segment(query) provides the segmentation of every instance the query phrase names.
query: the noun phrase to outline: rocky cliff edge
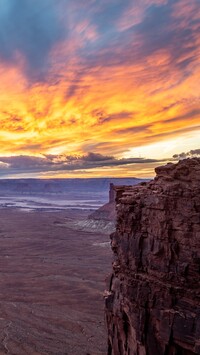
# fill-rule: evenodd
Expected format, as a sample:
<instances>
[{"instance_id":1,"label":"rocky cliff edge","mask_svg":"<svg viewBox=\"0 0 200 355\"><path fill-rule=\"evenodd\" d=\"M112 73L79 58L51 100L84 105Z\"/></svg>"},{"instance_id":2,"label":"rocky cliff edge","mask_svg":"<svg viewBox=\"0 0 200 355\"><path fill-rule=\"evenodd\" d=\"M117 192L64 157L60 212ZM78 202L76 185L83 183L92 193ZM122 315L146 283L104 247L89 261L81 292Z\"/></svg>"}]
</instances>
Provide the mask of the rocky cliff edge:
<instances>
[{"instance_id":1,"label":"rocky cliff edge","mask_svg":"<svg viewBox=\"0 0 200 355\"><path fill-rule=\"evenodd\" d=\"M152 181L131 187L116 187L117 221L116 230L111 236L111 243L114 254L113 271L109 281L108 290L105 294L106 316L108 331L108 355L119 355L185 355L200 354L200 158L194 158L156 168L157 177Z\"/></svg>"}]
</instances>

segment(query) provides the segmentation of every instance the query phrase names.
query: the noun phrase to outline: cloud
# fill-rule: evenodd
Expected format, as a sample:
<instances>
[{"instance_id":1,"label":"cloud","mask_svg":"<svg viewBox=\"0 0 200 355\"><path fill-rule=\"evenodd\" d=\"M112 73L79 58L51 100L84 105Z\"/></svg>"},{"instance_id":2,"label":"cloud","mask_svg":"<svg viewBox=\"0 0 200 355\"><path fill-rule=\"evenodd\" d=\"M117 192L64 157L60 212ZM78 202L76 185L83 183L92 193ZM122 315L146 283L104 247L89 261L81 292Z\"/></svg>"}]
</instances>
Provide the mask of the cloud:
<instances>
[{"instance_id":1,"label":"cloud","mask_svg":"<svg viewBox=\"0 0 200 355\"><path fill-rule=\"evenodd\" d=\"M127 167L128 161L119 158L127 155L134 150L139 151L149 144L167 142L172 138L183 142L190 131L192 137L197 137L196 131L199 127L199 52L200 44L199 37L200 21L199 0L126 0L86 0L0 0L0 105L0 137L1 155L13 156L17 154L20 158L8 161L7 171L12 169L32 171L35 169L39 171L81 169L121 166ZM190 143L186 150L190 150L194 143ZM25 155L34 156L30 161ZM34 159L42 153L40 160ZM174 142L173 153L177 149ZM156 147L155 155L160 153ZM180 151L185 149L181 146Z\"/></svg>"},{"instance_id":2,"label":"cloud","mask_svg":"<svg viewBox=\"0 0 200 355\"><path fill-rule=\"evenodd\" d=\"M88 170L96 168L113 167L130 165L135 164L142 164L159 162L155 159L135 158L122 159L118 159L112 156L107 156L90 152L90 153L81 156L79 155L70 156L64 155L46 155L41 157L27 156L20 156L0 157L0 174L27 174L47 172L71 171L82 170Z\"/></svg>"},{"instance_id":3,"label":"cloud","mask_svg":"<svg viewBox=\"0 0 200 355\"><path fill-rule=\"evenodd\" d=\"M198 109L194 109L191 111L185 113L181 115L176 115L178 116L167 119L164 121L163 122L163 123L168 122L168 123L171 122L184 121L188 120L192 120L192 118L197 117L199 117L200 115L200 108Z\"/></svg>"},{"instance_id":4,"label":"cloud","mask_svg":"<svg viewBox=\"0 0 200 355\"><path fill-rule=\"evenodd\" d=\"M112 161L113 159L113 157L111 156L105 156L101 154L97 154L91 152L86 155L82 157L83 160L87 162L87 161L90 162L101 162Z\"/></svg>"},{"instance_id":5,"label":"cloud","mask_svg":"<svg viewBox=\"0 0 200 355\"><path fill-rule=\"evenodd\" d=\"M148 171L149 176L153 176L153 170L157 165L171 161L176 160L200 156L200 149L194 149L187 152L183 152L179 154L174 154L172 158L157 159L138 157L123 158L119 159L112 156L102 155L102 154L90 152L84 155L58 155L48 154L40 157L20 155L16 156L0 157L0 176L19 176L21 175L25 177L48 175L52 176L52 173L57 175L61 174L81 174L83 171L85 175L92 174L96 171L99 172L101 171L105 173L109 171L117 172L118 171L126 171L130 176L132 170L133 172L140 167L141 172L138 176L142 176L146 174L145 171Z\"/></svg>"},{"instance_id":6,"label":"cloud","mask_svg":"<svg viewBox=\"0 0 200 355\"><path fill-rule=\"evenodd\" d=\"M123 111L111 114L109 114L105 112L102 110L94 110L94 111L90 113L96 118L96 124L104 124L108 122L117 122L115 121L121 122L127 120L129 120L134 117L135 113L136 112Z\"/></svg>"},{"instance_id":7,"label":"cloud","mask_svg":"<svg viewBox=\"0 0 200 355\"><path fill-rule=\"evenodd\" d=\"M121 27L121 17L117 17L117 5L116 8L116 14L109 12L110 22L106 21L107 12L103 13L103 5L101 11L103 18L100 22L103 23L99 40L87 48L87 52L84 47L81 52L81 56L85 59L84 63L87 68L94 68L98 66L102 68L135 65L141 64L135 75L141 77L143 71L148 81L152 80L152 74L155 82L159 77L163 81L168 82L170 78L174 76L174 71L176 71L173 85L177 85L192 73L194 68L194 64L198 62L198 55L199 43L198 39L199 28L197 19L195 24L192 18L187 18L187 7L185 3L185 12L183 8L180 16L174 16L175 9L174 8L177 3L181 4L181 1L141 1L141 5L135 5L135 2L124 2L123 10L120 15L124 16L124 23L127 23L128 15L130 12L130 7L132 8L130 24L132 20L132 25ZM152 61L155 55L161 56L162 54L166 54L166 61L158 60ZM191 7L197 11L199 5L196 0L191 0ZM133 15L138 12L142 15L137 18L136 24ZM185 17L185 27L180 26L180 21ZM98 23L98 14L92 14ZM119 27L111 26L113 22L118 23ZM182 75L177 78L179 70ZM155 69L155 73L151 72Z\"/></svg>"},{"instance_id":8,"label":"cloud","mask_svg":"<svg viewBox=\"0 0 200 355\"><path fill-rule=\"evenodd\" d=\"M131 135L143 132L146 133L151 132L151 128L152 124L143 124L145 125L136 126L125 128L119 129L115 131L118 134L131 134Z\"/></svg>"},{"instance_id":9,"label":"cloud","mask_svg":"<svg viewBox=\"0 0 200 355\"><path fill-rule=\"evenodd\" d=\"M200 155L200 149L193 149L195 150L191 150L187 152L183 152L179 154L174 154L173 157L174 159L178 160L194 157L199 157Z\"/></svg>"},{"instance_id":10,"label":"cloud","mask_svg":"<svg viewBox=\"0 0 200 355\"><path fill-rule=\"evenodd\" d=\"M17 60L22 56L22 60L25 60L26 71L29 77L37 76L37 79L43 79L50 65L49 56L55 44L67 37L67 32L65 24L61 20L60 5L64 4L65 0L33 0L6 0L0 0L0 58L5 62L15 65Z\"/></svg>"}]
</instances>

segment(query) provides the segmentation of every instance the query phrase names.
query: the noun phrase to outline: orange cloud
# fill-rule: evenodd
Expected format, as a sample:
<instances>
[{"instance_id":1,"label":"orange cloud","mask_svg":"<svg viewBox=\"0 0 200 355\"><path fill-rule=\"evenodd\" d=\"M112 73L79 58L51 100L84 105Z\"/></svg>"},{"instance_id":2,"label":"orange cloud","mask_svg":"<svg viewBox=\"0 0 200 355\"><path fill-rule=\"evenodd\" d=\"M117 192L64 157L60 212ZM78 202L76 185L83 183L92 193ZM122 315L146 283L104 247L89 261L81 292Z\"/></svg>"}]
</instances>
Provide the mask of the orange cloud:
<instances>
[{"instance_id":1,"label":"orange cloud","mask_svg":"<svg viewBox=\"0 0 200 355\"><path fill-rule=\"evenodd\" d=\"M197 9L197 1L179 1L172 6L165 1L154 0L150 1L145 0L139 5L130 5L124 8L121 17L113 11L113 27L108 27L106 21L103 33L103 23L99 19L99 8L91 10L84 19L75 12L75 5L71 6L71 16L69 22L69 36L62 38L48 50L48 69L41 80L33 80L24 68L26 64L26 59L23 53L18 53L16 62L7 62L0 60L0 135L1 155L30 155L39 156L43 154L84 154L91 151L95 153L110 154L120 159L132 149L177 137L184 137L185 134L199 131L200 101L199 91L200 61L199 17ZM130 167L112 168L113 174L131 176ZM100 170L96 168L90 171L96 176L106 174L106 168ZM143 175L150 174L151 165L145 168ZM188 147L188 151L195 147Z\"/></svg>"}]
</instances>

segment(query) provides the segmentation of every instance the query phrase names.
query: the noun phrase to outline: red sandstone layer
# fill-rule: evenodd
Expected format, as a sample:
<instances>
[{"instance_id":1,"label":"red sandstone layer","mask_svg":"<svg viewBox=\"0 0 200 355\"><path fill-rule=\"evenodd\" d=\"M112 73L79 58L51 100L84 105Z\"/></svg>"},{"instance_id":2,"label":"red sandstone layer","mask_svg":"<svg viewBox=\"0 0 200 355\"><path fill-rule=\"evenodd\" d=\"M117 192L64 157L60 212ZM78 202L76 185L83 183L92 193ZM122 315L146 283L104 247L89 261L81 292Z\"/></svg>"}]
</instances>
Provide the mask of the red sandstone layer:
<instances>
[{"instance_id":1,"label":"red sandstone layer","mask_svg":"<svg viewBox=\"0 0 200 355\"><path fill-rule=\"evenodd\" d=\"M119 355L173 355L178 354L183 355L200 354L200 199L200 159L195 158L181 161L177 164L170 164L156 169L157 176L153 181L132 187L118 187L116 200L117 204L117 225L115 233L111 234L112 246L115 257L109 290L106 297L106 314L108 329L108 355Z\"/></svg>"}]
</instances>

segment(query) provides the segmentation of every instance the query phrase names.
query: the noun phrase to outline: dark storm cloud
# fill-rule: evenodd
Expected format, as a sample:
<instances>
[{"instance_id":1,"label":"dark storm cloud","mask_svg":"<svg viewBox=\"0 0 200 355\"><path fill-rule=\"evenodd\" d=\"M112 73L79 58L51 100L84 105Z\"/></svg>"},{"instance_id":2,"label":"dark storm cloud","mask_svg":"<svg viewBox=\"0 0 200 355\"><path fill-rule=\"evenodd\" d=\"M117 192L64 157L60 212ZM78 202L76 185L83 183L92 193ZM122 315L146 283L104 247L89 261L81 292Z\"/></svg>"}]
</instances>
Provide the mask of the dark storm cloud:
<instances>
[{"instance_id":1,"label":"dark storm cloud","mask_svg":"<svg viewBox=\"0 0 200 355\"><path fill-rule=\"evenodd\" d=\"M0 0L0 56L1 60L15 64L17 59L17 53L20 53L26 61L26 70L29 76L39 75L39 78L43 78L48 68L48 61L50 52L55 44L66 36L66 31L64 23L60 20L59 6L65 3L65 0Z\"/></svg>"},{"instance_id":2,"label":"dark storm cloud","mask_svg":"<svg viewBox=\"0 0 200 355\"><path fill-rule=\"evenodd\" d=\"M90 152L88 154L81 156L50 155L46 155L41 157L27 156L19 155L21 156L0 157L0 175L7 174L11 175L16 174L26 173L27 174L36 172L65 171L72 171L86 169L84 170L100 167L110 167L127 165L140 163L141 164L159 162L159 161L155 159L135 158L121 159L117 159L112 156L107 156Z\"/></svg>"}]
</instances>

